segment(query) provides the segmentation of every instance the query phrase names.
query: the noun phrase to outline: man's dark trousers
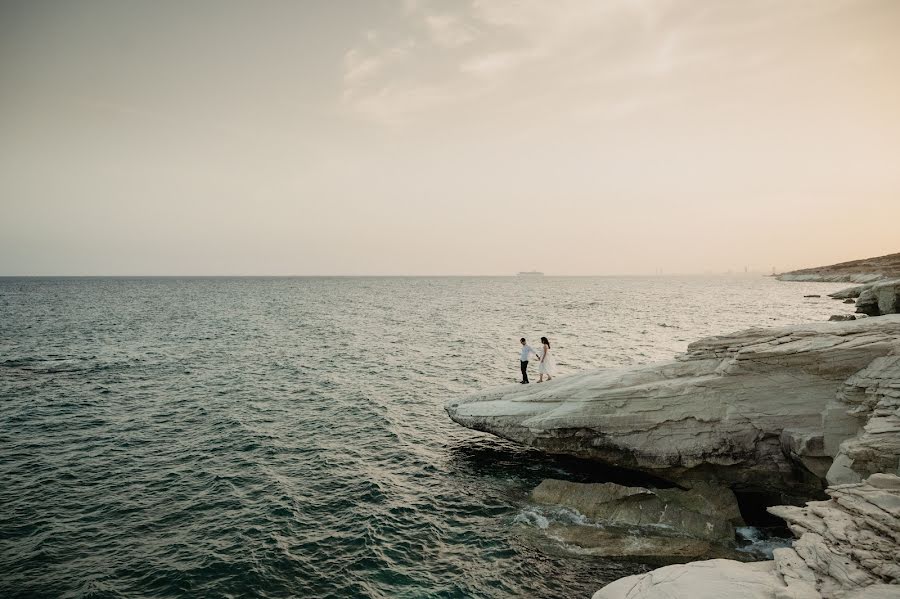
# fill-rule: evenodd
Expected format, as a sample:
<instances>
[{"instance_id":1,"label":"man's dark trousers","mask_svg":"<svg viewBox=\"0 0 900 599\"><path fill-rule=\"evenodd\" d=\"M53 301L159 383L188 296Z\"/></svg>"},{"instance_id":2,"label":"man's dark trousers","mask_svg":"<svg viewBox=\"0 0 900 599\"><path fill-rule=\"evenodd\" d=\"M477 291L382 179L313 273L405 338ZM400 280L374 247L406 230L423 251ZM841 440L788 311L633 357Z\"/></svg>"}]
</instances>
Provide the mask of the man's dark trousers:
<instances>
[{"instance_id":1,"label":"man's dark trousers","mask_svg":"<svg viewBox=\"0 0 900 599\"><path fill-rule=\"evenodd\" d=\"M528 361L527 360L525 361L520 361L521 364L522 380L523 383L527 383L529 382L527 374Z\"/></svg>"}]
</instances>

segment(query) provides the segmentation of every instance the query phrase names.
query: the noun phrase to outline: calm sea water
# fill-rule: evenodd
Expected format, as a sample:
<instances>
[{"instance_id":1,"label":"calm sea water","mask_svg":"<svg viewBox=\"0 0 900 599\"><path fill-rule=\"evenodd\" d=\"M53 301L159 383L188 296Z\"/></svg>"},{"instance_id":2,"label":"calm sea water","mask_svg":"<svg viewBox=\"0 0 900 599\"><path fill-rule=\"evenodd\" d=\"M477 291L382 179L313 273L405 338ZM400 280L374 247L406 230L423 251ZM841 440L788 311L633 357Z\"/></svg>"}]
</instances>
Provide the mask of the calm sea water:
<instances>
[{"instance_id":1,"label":"calm sea water","mask_svg":"<svg viewBox=\"0 0 900 599\"><path fill-rule=\"evenodd\" d=\"M696 338L750 326L820 320L853 308L826 298L803 298L841 288L841 284L783 283L762 277L546 278L300 278L0 279L0 596L93 597L437 597L584 596L616 578L648 569L647 564L574 556L531 535L527 492L546 477L601 481L616 475L581 461L554 458L454 425L441 406L447 399L484 387L514 381L518 370L518 337L550 336L562 376L578 369L636 364L669 358Z\"/></svg>"}]
</instances>

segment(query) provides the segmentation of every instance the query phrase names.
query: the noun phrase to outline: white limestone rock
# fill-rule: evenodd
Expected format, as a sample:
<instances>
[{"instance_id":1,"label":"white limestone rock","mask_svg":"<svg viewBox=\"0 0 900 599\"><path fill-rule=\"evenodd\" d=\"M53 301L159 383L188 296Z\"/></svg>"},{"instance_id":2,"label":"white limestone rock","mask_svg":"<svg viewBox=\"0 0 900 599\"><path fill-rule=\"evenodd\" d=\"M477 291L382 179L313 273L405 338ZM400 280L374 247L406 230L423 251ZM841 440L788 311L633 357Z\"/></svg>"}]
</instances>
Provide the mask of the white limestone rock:
<instances>
[{"instance_id":1,"label":"white limestone rock","mask_svg":"<svg viewBox=\"0 0 900 599\"><path fill-rule=\"evenodd\" d=\"M725 559L716 559L663 567L644 574L622 578L604 587L593 595L593 599L678 599L682 598L697 599L776 599L775 590L786 586L778 581L772 561L746 563Z\"/></svg>"},{"instance_id":2,"label":"white limestone rock","mask_svg":"<svg viewBox=\"0 0 900 599\"><path fill-rule=\"evenodd\" d=\"M900 344L900 314L845 322L814 323L770 329L757 328L700 340L671 362L620 369L587 371L538 385L514 385L493 389L448 402L446 409L451 418L462 425L556 453L576 454L689 485L694 481L720 482L737 489L778 490L807 495L823 488L822 478L841 443L867 426L868 413L847 414L849 406L835 399L847 379ZM796 436L798 446L817 447L813 453L792 453L788 449ZM824 437L819 445L799 442L802 437ZM785 428L793 432L783 439Z\"/></svg>"}]
</instances>

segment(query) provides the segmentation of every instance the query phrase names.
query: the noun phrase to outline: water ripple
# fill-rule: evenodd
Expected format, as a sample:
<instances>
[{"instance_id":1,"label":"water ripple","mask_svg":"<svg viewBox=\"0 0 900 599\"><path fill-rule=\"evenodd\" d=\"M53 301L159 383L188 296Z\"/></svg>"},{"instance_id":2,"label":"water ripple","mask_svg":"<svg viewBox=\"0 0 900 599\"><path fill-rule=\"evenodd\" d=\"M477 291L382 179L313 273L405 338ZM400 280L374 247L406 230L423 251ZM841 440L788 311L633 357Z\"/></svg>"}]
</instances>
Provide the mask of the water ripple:
<instances>
[{"instance_id":1,"label":"water ripple","mask_svg":"<svg viewBox=\"0 0 900 599\"><path fill-rule=\"evenodd\" d=\"M627 365L668 358L697 337L754 325L816 320L853 308L828 301L802 301L804 293L825 294L841 285L779 283L765 278L550 278L539 279L0 279L0 568L0 596L93 597L532 597L587 596L608 581L647 569L642 563L576 556L535 543L519 523L547 517L529 507L528 493L543 477L630 482L634 476L572 458L554 458L455 426L442 410L445 399L516 377L518 337L551 336L561 370Z\"/></svg>"}]
</instances>

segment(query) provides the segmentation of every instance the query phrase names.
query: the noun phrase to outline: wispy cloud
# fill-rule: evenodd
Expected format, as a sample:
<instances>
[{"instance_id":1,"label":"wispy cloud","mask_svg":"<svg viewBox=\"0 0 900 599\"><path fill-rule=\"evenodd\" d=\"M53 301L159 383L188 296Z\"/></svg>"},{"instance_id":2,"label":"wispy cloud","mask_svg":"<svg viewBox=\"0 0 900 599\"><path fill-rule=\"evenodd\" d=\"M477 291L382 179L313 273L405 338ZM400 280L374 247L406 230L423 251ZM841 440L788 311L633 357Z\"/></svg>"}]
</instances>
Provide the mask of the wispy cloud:
<instances>
[{"instance_id":1,"label":"wispy cloud","mask_svg":"<svg viewBox=\"0 0 900 599\"><path fill-rule=\"evenodd\" d=\"M410 122L434 110L460 105L475 98L507 94L517 104L522 93L545 97L556 106L567 103L574 114L597 114L597 104L609 102L612 114L629 115L658 103L644 99L648 81L660 86L662 97L683 97L666 87L682 72L712 71L732 62L739 68L763 68L766 62L750 61L734 50L735 32L743 28L747 37L791 17L792 10L776 3L761 11L725 3L685 2L678 0L555 0L520 0L516 2L477 0L450 13L445 3L437 7L424 0L405 0L399 12L404 24L400 38L390 45L381 32L369 32L359 45L346 53L344 64L344 108L384 123ZM803 2L803 10L794 9L793 14L808 14L810 10L834 10L847 0L823 0L815 5ZM640 88L641 99L622 101L622 93L630 84ZM768 50L753 56L772 55ZM611 93L610 82L619 87Z\"/></svg>"}]
</instances>

